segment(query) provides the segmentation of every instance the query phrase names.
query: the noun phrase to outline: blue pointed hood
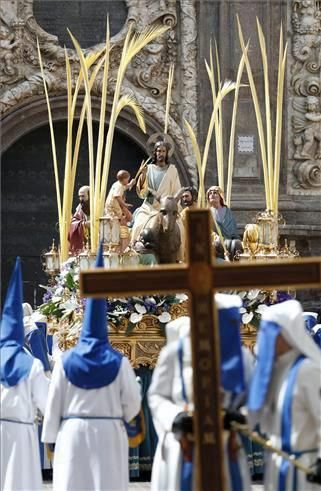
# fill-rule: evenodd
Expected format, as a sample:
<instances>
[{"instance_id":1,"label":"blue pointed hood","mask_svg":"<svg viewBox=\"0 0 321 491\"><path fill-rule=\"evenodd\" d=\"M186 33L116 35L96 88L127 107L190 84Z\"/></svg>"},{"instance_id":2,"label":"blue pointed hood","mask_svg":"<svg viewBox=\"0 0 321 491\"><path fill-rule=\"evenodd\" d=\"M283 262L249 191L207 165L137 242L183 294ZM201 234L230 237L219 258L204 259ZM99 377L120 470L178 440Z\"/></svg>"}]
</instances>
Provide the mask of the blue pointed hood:
<instances>
[{"instance_id":1,"label":"blue pointed hood","mask_svg":"<svg viewBox=\"0 0 321 491\"><path fill-rule=\"evenodd\" d=\"M246 390L240 332L241 317L240 312L241 302L240 297L236 295L216 294L215 299L218 311L220 346L221 376L221 384L224 390L238 394Z\"/></svg>"},{"instance_id":2,"label":"blue pointed hood","mask_svg":"<svg viewBox=\"0 0 321 491\"><path fill-rule=\"evenodd\" d=\"M295 300L288 300L288 301L276 304L269 307L263 313L258 336L257 362L251 383L248 398L248 410L252 412L260 411L264 406L268 393L269 388L273 375L273 370L275 361L276 345L276 340L280 333L294 351L309 358L311 362L318 367L320 367L320 350L315 344L305 329L301 306L299 302Z\"/></svg>"},{"instance_id":3,"label":"blue pointed hood","mask_svg":"<svg viewBox=\"0 0 321 491\"><path fill-rule=\"evenodd\" d=\"M0 333L0 355L1 383L7 387L15 386L29 375L33 362L33 358L23 349L24 341L23 310L22 309L22 284L21 261L18 256L10 281L4 305Z\"/></svg>"},{"instance_id":4,"label":"blue pointed hood","mask_svg":"<svg viewBox=\"0 0 321 491\"><path fill-rule=\"evenodd\" d=\"M66 377L75 386L86 389L100 388L108 385L112 383L116 377L120 368L122 357L120 353L112 348L108 340L107 327L107 303L105 299L88 298L86 303L82 329L77 345L63 355L63 365ZM95 267L103 267L103 255L102 245L100 245L96 260Z\"/></svg>"}]
</instances>

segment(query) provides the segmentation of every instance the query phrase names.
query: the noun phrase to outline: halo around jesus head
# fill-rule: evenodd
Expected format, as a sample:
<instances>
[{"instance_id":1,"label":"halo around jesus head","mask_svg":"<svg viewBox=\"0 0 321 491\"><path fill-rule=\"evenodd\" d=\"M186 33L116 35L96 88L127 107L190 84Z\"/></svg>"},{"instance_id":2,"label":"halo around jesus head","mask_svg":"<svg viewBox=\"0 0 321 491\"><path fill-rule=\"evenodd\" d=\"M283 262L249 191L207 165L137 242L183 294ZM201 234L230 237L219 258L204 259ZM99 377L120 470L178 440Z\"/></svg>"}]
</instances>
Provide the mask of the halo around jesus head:
<instances>
[{"instance_id":1,"label":"halo around jesus head","mask_svg":"<svg viewBox=\"0 0 321 491\"><path fill-rule=\"evenodd\" d=\"M168 156L171 157L173 154L175 149L175 145L173 139L167 134L162 133L160 132L156 132L150 136L147 142L147 148L149 155L152 155L154 151L154 147L156 143L160 142L165 144L167 148L168 152Z\"/></svg>"}]
</instances>

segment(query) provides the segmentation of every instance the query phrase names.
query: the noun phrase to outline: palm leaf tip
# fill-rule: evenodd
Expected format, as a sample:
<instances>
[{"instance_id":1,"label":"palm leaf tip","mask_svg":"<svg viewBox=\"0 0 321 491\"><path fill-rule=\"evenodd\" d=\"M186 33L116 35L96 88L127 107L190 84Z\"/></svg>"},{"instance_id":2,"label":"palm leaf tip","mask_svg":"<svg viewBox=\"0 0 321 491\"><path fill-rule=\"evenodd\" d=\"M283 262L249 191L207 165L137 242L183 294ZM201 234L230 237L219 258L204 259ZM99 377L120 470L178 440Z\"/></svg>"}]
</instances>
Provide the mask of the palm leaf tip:
<instances>
[{"instance_id":1,"label":"palm leaf tip","mask_svg":"<svg viewBox=\"0 0 321 491\"><path fill-rule=\"evenodd\" d=\"M126 107L130 107L133 111L135 115L140 128L145 133L146 133L146 129L143 112L142 108L137 101L132 95L126 94L119 99L117 106L117 117L121 111Z\"/></svg>"}]
</instances>

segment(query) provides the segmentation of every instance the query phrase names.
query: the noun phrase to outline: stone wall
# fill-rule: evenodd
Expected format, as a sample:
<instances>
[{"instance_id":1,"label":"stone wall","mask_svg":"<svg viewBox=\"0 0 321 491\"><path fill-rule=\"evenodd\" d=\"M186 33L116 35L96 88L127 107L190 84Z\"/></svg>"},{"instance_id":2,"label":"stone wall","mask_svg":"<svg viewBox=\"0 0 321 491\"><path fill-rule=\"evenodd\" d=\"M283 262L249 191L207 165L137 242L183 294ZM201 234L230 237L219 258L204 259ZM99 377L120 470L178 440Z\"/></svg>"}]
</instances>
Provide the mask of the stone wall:
<instances>
[{"instance_id":1,"label":"stone wall","mask_svg":"<svg viewBox=\"0 0 321 491\"><path fill-rule=\"evenodd\" d=\"M264 104L264 91L262 67L258 37L256 31L256 16L260 20L266 39L271 74L270 87L276 88L277 76L277 58L279 38L279 28L281 20L288 35L288 59L283 122L282 159L280 190L280 210L287 224L280 230L281 236L296 240L298 248L302 255L321 255L321 161L318 152L318 141L321 129L321 109L313 108L311 110L317 121L311 131L313 141L309 147L311 159L296 158L294 143L300 139L304 142L310 136L304 136L304 130L308 128L304 107L309 94L317 98L313 102L317 105L320 101L321 41L320 23L321 19L321 2L275 0L271 1L255 0L233 1L205 0L198 3L198 28L200 33L205 33L198 37L198 71L200 78L199 102L202 109L199 114L199 134L204 139L207 131L211 108L211 95L203 60L209 57L209 36L216 37L221 64L222 78L235 80L237 68L241 55L237 31L236 14L239 15L245 39L251 38L249 56L260 101ZM241 88L236 135L232 206L241 229L247 223L252 221L257 211L264 208L264 194L262 168L254 108L252 102L250 88ZM223 105L226 135L224 153L228 155L228 139L233 97L229 97ZM211 152L208 166L207 185L216 184L217 178L215 152ZM240 151L239 138L250 137L254 147L246 152ZM276 98L275 88L272 93L272 105ZM309 8L303 5L310 4ZM245 74L244 81L248 80ZM310 38L307 32L311 32Z\"/></svg>"}]
</instances>

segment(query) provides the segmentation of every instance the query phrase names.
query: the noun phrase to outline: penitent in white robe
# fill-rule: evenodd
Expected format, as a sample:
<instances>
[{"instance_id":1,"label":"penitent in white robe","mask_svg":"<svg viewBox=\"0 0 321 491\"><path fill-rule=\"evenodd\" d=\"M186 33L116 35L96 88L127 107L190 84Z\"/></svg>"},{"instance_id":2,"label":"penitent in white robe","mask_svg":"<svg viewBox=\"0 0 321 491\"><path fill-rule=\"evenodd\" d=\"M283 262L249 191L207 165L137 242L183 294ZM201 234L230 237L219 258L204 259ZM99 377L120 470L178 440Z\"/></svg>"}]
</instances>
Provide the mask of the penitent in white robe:
<instances>
[{"instance_id":1,"label":"penitent in white robe","mask_svg":"<svg viewBox=\"0 0 321 491\"><path fill-rule=\"evenodd\" d=\"M1 458L0 474L1 478L1 491L22 490L35 491L42 490L42 480L37 427L35 423L37 408L44 414L50 380L45 376L42 364L39 359L34 359L33 364L28 377L12 387L5 387L1 384L0 452ZM32 423L24 424L5 421L7 419Z\"/></svg>"},{"instance_id":2,"label":"penitent in white robe","mask_svg":"<svg viewBox=\"0 0 321 491\"><path fill-rule=\"evenodd\" d=\"M293 393L291 447L294 452L316 449L315 452L303 454L298 460L307 467L312 465L321 454L321 369L307 358L299 368ZM293 349L279 358L274 364L272 378L266 403L262 411L257 414L260 425L260 430L264 433L268 434L272 444L281 449L281 415L287 378L289 370L300 353ZM278 479L281 460L276 454L267 453L264 489L268 491L274 491L278 489ZM298 470L296 491L316 491L320 489L320 485L308 483L304 474ZM293 491L293 467L290 466L287 482L286 491ZM256 423L256 418L251 423Z\"/></svg>"},{"instance_id":3,"label":"penitent in white robe","mask_svg":"<svg viewBox=\"0 0 321 491\"><path fill-rule=\"evenodd\" d=\"M175 341L168 344L161 350L148 393L148 400L152 415L154 424L158 437L158 443L153 463L151 487L152 491L165 491L169 490L173 491L180 490L180 484L182 460L181 448L179 442L175 439L171 430L174 419L181 412L187 409L182 394L182 386L180 372L178 353L178 342ZM188 401L193 400L192 387L191 347L189 338L183 338L183 375ZM188 405L188 410L193 410L193 405L190 401Z\"/></svg>"},{"instance_id":4,"label":"penitent in white robe","mask_svg":"<svg viewBox=\"0 0 321 491\"><path fill-rule=\"evenodd\" d=\"M45 416L43 428L42 440L49 443L56 443L53 466L53 489L57 491L96 490L122 491L128 488L129 475L128 466L128 441L127 434L123 421L116 419L69 419L61 421L64 417L72 415L94 417L120 417L128 422L138 414L141 405L140 388L128 359L124 357L121 362L120 369L116 378L110 385L95 389L83 389L75 386L66 378L61 358L57 360L54 368Z\"/></svg>"},{"instance_id":5,"label":"penitent in white robe","mask_svg":"<svg viewBox=\"0 0 321 491\"><path fill-rule=\"evenodd\" d=\"M181 487L180 483L181 479L182 454L179 442L175 439L171 430L173 422L178 413L186 410L193 411L192 374L190 337L183 338L183 375L188 402L188 409L182 396L182 387L178 354L178 341L172 342L165 346L161 351L148 393L149 406L152 412L153 420L159 440L153 463L151 487L152 491L180 491ZM251 486L246 454L239 440L240 446L238 453L238 464L243 487L242 491L249 491ZM224 432L225 469L226 483L226 490L232 490L228 466L228 432Z\"/></svg>"}]
</instances>

